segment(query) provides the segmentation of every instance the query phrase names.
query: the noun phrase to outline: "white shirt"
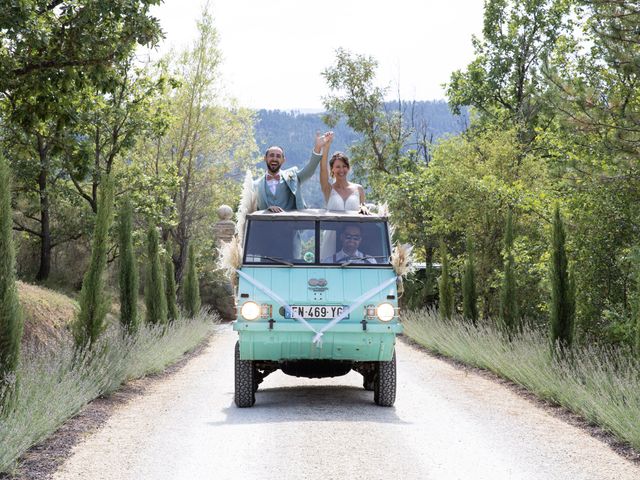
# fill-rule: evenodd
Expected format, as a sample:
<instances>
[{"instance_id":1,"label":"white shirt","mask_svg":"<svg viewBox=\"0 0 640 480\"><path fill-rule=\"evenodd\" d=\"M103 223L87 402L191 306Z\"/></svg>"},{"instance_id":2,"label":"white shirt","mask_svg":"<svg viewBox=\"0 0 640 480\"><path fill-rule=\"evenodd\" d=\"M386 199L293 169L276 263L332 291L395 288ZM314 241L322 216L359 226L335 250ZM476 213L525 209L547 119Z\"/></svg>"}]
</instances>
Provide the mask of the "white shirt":
<instances>
[{"instance_id":1,"label":"white shirt","mask_svg":"<svg viewBox=\"0 0 640 480\"><path fill-rule=\"evenodd\" d=\"M277 186L280 182L280 180L272 178L271 179L267 178L266 182L272 194L275 195Z\"/></svg>"}]
</instances>

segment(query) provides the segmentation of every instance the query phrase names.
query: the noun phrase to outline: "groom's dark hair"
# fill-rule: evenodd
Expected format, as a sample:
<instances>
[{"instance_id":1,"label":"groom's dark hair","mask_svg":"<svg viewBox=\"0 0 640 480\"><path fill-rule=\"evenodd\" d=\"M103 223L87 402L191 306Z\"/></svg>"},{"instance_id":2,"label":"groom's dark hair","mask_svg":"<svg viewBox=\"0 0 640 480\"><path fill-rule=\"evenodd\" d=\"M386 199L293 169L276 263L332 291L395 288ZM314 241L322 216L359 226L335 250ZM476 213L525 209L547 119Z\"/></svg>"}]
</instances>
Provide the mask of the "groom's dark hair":
<instances>
[{"instance_id":1,"label":"groom's dark hair","mask_svg":"<svg viewBox=\"0 0 640 480\"><path fill-rule=\"evenodd\" d=\"M286 158L285 152L283 148L281 146L277 145L272 145L265 150L264 156L266 157L270 149L275 148L281 149L283 158Z\"/></svg>"}]
</instances>

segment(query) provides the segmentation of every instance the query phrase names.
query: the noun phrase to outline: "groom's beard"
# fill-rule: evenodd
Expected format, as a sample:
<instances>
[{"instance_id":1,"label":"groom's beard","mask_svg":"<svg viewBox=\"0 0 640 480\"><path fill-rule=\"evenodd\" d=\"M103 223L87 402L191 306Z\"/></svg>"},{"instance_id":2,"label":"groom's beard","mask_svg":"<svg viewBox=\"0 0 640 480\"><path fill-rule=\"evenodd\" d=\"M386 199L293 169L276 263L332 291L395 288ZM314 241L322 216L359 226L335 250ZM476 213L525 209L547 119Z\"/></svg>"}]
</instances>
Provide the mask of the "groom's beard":
<instances>
[{"instance_id":1,"label":"groom's beard","mask_svg":"<svg viewBox=\"0 0 640 480\"><path fill-rule=\"evenodd\" d=\"M278 173L280 169L280 165L274 166L267 164L267 168L270 174L273 174L271 175Z\"/></svg>"}]
</instances>

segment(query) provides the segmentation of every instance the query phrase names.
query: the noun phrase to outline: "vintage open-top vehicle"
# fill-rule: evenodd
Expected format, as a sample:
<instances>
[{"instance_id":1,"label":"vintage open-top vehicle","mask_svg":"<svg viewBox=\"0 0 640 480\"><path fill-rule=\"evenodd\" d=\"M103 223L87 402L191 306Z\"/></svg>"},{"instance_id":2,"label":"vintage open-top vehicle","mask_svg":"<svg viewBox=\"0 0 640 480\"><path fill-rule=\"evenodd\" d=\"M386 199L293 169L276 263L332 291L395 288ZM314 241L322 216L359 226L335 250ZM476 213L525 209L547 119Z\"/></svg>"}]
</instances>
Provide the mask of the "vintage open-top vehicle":
<instances>
[{"instance_id":1,"label":"vintage open-top vehicle","mask_svg":"<svg viewBox=\"0 0 640 480\"><path fill-rule=\"evenodd\" d=\"M290 375L315 378L345 375L352 369L363 375L363 387L374 392L375 404L392 407L396 394L395 336L403 330L398 321L397 275L391 265L391 247L387 218L383 216L319 210L303 210L276 214L264 212L247 214L245 224L242 262L239 270L236 296L238 315L233 328L240 333L235 355L235 403L240 407L251 407L255 402L255 392L265 376L279 369Z\"/></svg>"}]
</instances>

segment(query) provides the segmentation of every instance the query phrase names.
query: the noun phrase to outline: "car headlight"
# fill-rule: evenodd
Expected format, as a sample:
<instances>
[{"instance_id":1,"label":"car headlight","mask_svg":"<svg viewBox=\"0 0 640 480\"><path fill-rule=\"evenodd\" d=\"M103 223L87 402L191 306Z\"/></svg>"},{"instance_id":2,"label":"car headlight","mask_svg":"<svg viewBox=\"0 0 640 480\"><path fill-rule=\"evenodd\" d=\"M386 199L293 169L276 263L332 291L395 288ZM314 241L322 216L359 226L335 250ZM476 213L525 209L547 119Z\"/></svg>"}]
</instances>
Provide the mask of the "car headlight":
<instances>
[{"instance_id":1,"label":"car headlight","mask_svg":"<svg viewBox=\"0 0 640 480\"><path fill-rule=\"evenodd\" d=\"M394 306L389 303L383 303L379 305L376 310L376 314L381 321L389 321L393 319L395 315L395 310Z\"/></svg>"},{"instance_id":2,"label":"car headlight","mask_svg":"<svg viewBox=\"0 0 640 480\"><path fill-rule=\"evenodd\" d=\"M241 314L245 319L250 320L254 320L260 316L261 312L261 308L256 302L248 301L242 305L241 310Z\"/></svg>"}]
</instances>

